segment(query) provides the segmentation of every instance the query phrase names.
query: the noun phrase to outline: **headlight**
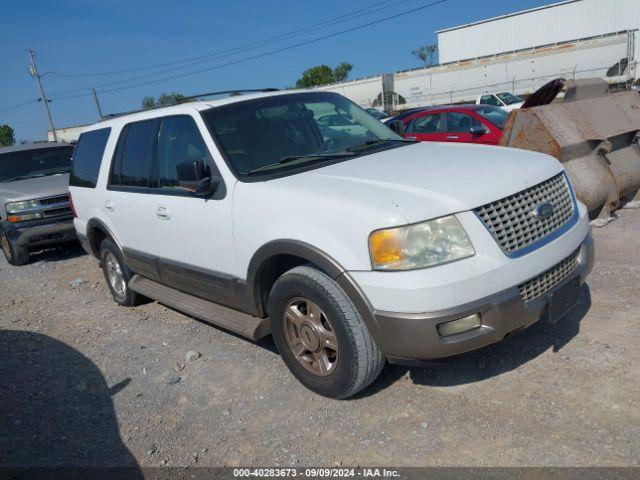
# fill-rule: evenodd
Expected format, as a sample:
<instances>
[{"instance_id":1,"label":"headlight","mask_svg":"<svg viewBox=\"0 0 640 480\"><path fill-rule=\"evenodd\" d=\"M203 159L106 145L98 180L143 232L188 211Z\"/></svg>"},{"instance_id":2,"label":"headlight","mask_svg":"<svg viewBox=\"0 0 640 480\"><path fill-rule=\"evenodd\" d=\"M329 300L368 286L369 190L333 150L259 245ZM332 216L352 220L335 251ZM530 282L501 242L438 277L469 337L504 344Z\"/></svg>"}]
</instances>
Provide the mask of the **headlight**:
<instances>
[{"instance_id":1,"label":"headlight","mask_svg":"<svg viewBox=\"0 0 640 480\"><path fill-rule=\"evenodd\" d=\"M6 210L8 214L13 213L18 213L35 208L39 208L39 202L36 200L28 200L24 201L9 203L6 204Z\"/></svg>"},{"instance_id":2,"label":"headlight","mask_svg":"<svg viewBox=\"0 0 640 480\"><path fill-rule=\"evenodd\" d=\"M369 246L373 269L381 270L408 270L429 267L468 257L476 253L466 233L455 216L448 216L412 225L375 231L370 235Z\"/></svg>"}]
</instances>

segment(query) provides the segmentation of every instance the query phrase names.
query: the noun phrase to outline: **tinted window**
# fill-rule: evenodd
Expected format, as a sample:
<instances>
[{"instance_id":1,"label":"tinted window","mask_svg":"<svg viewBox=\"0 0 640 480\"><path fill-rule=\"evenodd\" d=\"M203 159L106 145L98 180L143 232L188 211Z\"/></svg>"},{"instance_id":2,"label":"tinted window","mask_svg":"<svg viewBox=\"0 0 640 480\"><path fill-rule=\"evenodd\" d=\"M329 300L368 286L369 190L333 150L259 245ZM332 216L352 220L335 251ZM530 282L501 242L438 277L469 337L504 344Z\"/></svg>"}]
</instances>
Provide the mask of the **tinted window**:
<instances>
[{"instance_id":1,"label":"tinted window","mask_svg":"<svg viewBox=\"0 0 640 480\"><path fill-rule=\"evenodd\" d=\"M494 95L486 95L481 97L481 104L496 106L500 107L502 105Z\"/></svg>"},{"instance_id":2,"label":"tinted window","mask_svg":"<svg viewBox=\"0 0 640 480\"><path fill-rule=\"evenodd\" d=\"M469 133L472 127L482 127L482 123L475 118L467 114L456 112L448 112L447 115L447 132L464 133Z\"/></svg>"},{"instance_id":3,"label":"tinted window","mask_svg":"<svg viewBox=\"0 0 640 480\"><path fill-rule=\"evenodd\" d=\"M158 182L160 188L174 188L179 187L177 175L177 165L183 162L200 160L210 165L211 160L204 141L193 118L189 116L175 116L163 118L158 147Z\"/></svg>"},{"instance_id":4,"label":"tinted window","mask_svg":"<svg viewBox=\"0 0 640 480\"><path fill-rule=\"evenodd\" d=\"M0 154L0 182L8 182L25 179L64 173L68 173L71 168L71 157L73 150L72 146L64 147L44 148L29 150L25 150Z\"/></svg>"},{"instance_id":5,"label":"tinted window","mask_svg":"<svg viewBox=\"0 0 640 480\"><path fill-rule=\"evenodd\" d=\"M109 127L97 130L90 131L81 134L77 144L73 153L73 159L72 170L70 178L70 186L91 188L95 188L105 148L111 130Z\"/></svg>"},{"instance_id":6,"label":"tinted window","mask_svg":"<svg viewBox=\"0 0 640 480\"><path fill-rule=\"evenodd\" d=\"M422 116L412 120L407 130L407 133L426 134L433 133L437 133L442 131L442 125L443 115L439 113Z\"/></svg>"},{"instance_id":7,"label":"tinted window","mask_svg":"<svg viewBox=\"0 0 640 480\"><path fill-rule=\"evenodd\" d=\"M114 185L140 187L149 187L149 179L156 137L156 119L133 123L126 126L121 135L115 157L112 171L111 184Z\"/></svg>"}]
</instances>

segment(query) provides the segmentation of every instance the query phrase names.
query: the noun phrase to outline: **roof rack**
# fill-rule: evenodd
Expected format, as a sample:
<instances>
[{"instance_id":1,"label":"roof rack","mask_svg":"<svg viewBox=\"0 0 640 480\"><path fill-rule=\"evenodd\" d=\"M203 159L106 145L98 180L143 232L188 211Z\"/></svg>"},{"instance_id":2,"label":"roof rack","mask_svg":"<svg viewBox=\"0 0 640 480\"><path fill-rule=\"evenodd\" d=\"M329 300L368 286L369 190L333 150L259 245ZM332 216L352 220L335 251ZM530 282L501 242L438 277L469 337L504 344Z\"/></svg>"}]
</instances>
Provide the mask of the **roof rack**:
<instances>
[{"instance_id":1,"label":"roof rack","mask_svg":"<svg viewBox=\"0 0 640 480\"><path fill-rule=\"evenodd\" d=\"M165 105L155 106L150 108L134 110L111 114L107 114L102 117L103 120L127 115L140 112L154 110L159 108L163 108L196 100L202 100L207 97L222 95L228 95L232 96L236 95L240 95L244 93L251 93L270 92L279 91L279 88L270 88L256 89L241 89L222 91L217 91L204 93L181 98Z\"/></svg>"},{"instance_id":2,"label":"roof rack","mask_svg":"<svg viewBox=\"0 0 640 480\"><path fill-rule=\"evenodd\" d=\"M196 99L202 99L202 98L227 94L232 96L235 95L240 95L244 93L251 93L270 92L279 91L278 88L270 88L256 89L242 89L210 92L191 96L185 97L177 101L176 103L182 103L190 101Z\"/></svg>"}]
</instances>

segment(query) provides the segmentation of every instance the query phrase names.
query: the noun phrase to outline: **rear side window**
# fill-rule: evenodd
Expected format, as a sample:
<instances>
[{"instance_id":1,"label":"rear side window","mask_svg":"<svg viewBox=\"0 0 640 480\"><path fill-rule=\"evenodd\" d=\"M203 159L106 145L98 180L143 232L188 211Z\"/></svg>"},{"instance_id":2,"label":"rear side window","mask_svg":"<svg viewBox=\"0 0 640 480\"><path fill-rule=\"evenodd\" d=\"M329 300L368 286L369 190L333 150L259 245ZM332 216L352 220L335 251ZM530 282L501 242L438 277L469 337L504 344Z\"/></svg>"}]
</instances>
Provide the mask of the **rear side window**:
<instances>
[{"instance_id":1,"label":"rear side window","mask_svg":"<svg viewBox=\"0 0 640 480\"><path fill-rule=\"evenodd\" d=\"M132 123L126 126L120 137L113 164L110 185L115 186L140 187L150 187L150 176L157 136L156 131L157 119Z\"/></svg>"},{"instance_id":2,"label":"rear side window","mask_svg":"<svg viewBox=\"0 0 640 480\"><path fill-rule=\"evenodd\" d=\"M70 186L79 187L92 188L96 187L99 172L105 148L111 129L109 128L104 128L87 132L81 134L73 154L72 170L70 177Z\"/></svg>"},{"instance_id":3,"label":"rear side window","mask_svg":"<svg viewBox=\"0 0 640 480\"><path fill-rule=\"evenodd\" d=\"M407 133L425 134L438 133L443 132L443 115L439 113L421 116L415 119L411 122L407 129Z\"/></svg>"}]
</instances>

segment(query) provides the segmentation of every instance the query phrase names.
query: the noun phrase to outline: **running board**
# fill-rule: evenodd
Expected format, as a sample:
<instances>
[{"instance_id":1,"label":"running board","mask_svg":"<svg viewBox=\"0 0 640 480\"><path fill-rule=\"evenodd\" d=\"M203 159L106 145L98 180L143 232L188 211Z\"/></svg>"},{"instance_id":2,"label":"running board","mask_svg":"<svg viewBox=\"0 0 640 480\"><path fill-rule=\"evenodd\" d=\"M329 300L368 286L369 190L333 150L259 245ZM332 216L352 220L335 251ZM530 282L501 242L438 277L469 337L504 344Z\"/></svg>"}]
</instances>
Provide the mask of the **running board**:
<instances>
[{"instance_id":1,"label":"running board","mask_svg":"<svg viewBox=\"0 0 640 480\"><path fill-rule=\"evenodd\" d=\"M268 319L255 317L217 304L191 295L135 274L128 284L130 289L144 296L181 311L187 314L215 325L255 341L269 334L270 330Z\"/></svg>"}]
</instances>

